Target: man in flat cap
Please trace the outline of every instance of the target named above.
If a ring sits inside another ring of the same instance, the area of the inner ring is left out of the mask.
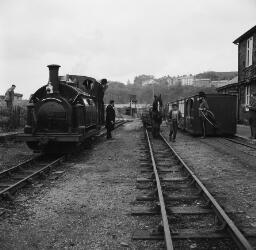
[[[114,100],[110,100],[110,102],[106,109],[106,123],[107,135],[107,139],[111,139],[112,137],[111,132],[114,128],[115,120],[115,113],[114,104]]]

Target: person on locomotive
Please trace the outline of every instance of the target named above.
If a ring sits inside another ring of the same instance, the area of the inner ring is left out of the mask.
[[[176,138],[176,136],[178,128],[178,123],[181,117],[181,113],[179,109],[178,110],[178,105],[175,103],[172,104],[172,109],[170,111],[168,115],[168,121],[170,125],[169,140],[175,142]]]
[[[115,120],[115,113],[114,104],[114,100],[110,100],[110,102],[106,109],[106,123],[107,135],[107,139],[111,139],[112,137],[111,132],[114,128]]]
[[[200,138],[205,138],[206,136],[206,118],[207,112],[209,109],[208,102],[207,104],[206,96],[204,92],[199,92],[199,115],[200,121],[202,132],[202,137]]]

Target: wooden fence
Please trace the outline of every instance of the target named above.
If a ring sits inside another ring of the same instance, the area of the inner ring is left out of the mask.
[[[5,107],[0,107],[0,131],[5,131],[3,132],[16,130],[22,128],[25,126],[26,122],[26,107],[14,106],[12,110],[9,110]]]

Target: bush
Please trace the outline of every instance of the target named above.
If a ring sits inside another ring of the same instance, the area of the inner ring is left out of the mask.
[[[24,127],[26,123],[26,108],[28,101],[16,101],[12,110],[11,111],[7,109],[6,104],[4,101],[1,101],[0,104],[0,130],[3,131],[12,131]]]

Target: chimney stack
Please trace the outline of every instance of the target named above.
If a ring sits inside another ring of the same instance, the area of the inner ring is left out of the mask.
[[[61,66],[57,65],[51,64],[53,65],[49,65],[47,66],[49,69],[49,81],[53,87],[53,93],[58,93],[59,91],[59,80],[58,75],[59,67]]]

